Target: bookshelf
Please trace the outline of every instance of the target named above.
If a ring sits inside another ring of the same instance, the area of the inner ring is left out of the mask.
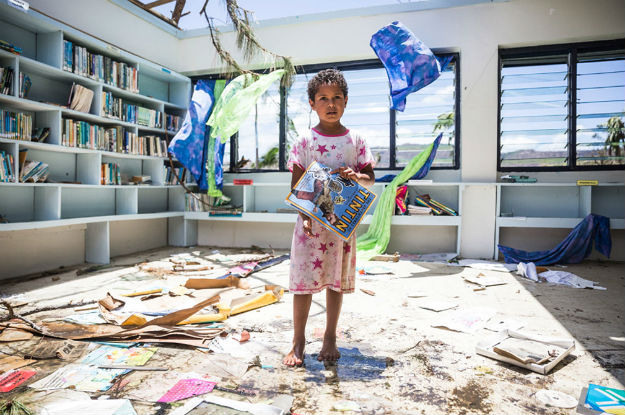
[[[98,145],[97,141],[76,142],[75,146],[68,145],[68,119],[83,125],[83,139],[87,128],[92,128],[94,141],[99,132],[112,131],[147,147],[145,136],[157,137],[150,142],[166,145],[176,132],[167,126],[167,116],[184,118],[191,93],[190,79],[33,11],[19,11],[3,3],[0,7],[0,39],[23,49],[19,55],[0,49],[0,67],[9,68],[14,72],[9,94],[0,94],[0,109],[9,112],[28,114],[32,119],[32,129],[49,128],[49,133],[43,142],[28,141],[29,137],[0,135],[0,150],[13,157],[12,170],[19,172],[19,153],[27,150],[27,159],[41,161],[49,166],[48,183],[0,182],[0,213],[9,223],[0,223],[0,232],[33,230],[73,225],[85,225],[85,258],[87,262],[109,263],[112,239],[110,224],[114,222],[159,219],[171,220],[175,232],[182,224],[176,220],[184,217],[184,194],[181,187],[165,185],[166,157],[153,155],[145,149],[143,153],[118,152],[111,146]],[[151,176],[152,185],[101,185],[102,163],[117,165],[123,177]],[[107,94],[135,107],[137,119],[128,120],[106,116],[103,106]],[[94,93],[88,113],[68,109],[68,98],[73,84],[78,84]],[[71,66],[70,57],[85,62],[85,51],[91,54],[90,61],[119,69],[106,75],[107,71],[100,65],[100,72],[92,77],[86,76],[82,67]],[[25,74],[32,81],[26,97],[20,97],[20,74]]]
[[[497,198],[494,259],[500,258],[497,246],[500,242],[502,230],[509,232],[519,228],[534,229],[572,229],[586,216],[591,213],[602,215],[610,218],[610,226],[612,230],[625,230],[625,183],[600,183],[594,186],[579,186],[574,183],[497,183]]]
[[[459,212],[459,216],[407,215],[395,215],[391,218],[392,232],[390,250],[394,249],[393,244],[393,234],[403,245],[403,252],[408,252],[412,249],[417,249],[417,241],[408,242],[402,239],[413,232],[431,232],[443,236],[445,247],[458,253],[460,245],[462,219],[460,210],[462,202],[463,183],[455,182],[425,182],[409,185],[408,192],[409,200],[414,201],[414,197],[418,194],[430,194],[432,198]],[[197,227],[196,222],[210,221],[214,222],[237,223],[248,223],[264,224],[268,226],[286,224],[295,224],[298,213],[276,213],[277,209],[289,208],[283,201],[290,190],[290,182],[283,181],[275,182],[255,182],[251,185],[236,185],[225,181],[223,193],[232,199],[233,206],[241,206],[242,216],[211,216],[206,212],[185,212],[184,217],[192,227]],[[375,183],[371,189],[378,197],[363,220],[362,225],[369,225],[378,200],[387,183]],[[428,248],[419,246],[420,252]],[[192,239],[191,244],[198,243]],[[361,232],[367,227],[360,228]]]

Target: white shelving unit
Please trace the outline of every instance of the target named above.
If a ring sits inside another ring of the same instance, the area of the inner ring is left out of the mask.
[[[67,225],[86,224],[85,243],[85,258],[87,262],[109,263],[109,222],[166,218],[174,223],[169,226],[175,233],[184,215],[184,194],[180,186],[164,186],[166,158],[62,146],[63,121],[67,118],[106,127],[120,126],[139,136],[156,135],[168,141],[174,134],[166,129],[165,113],[184,117],[191,93],[191,82],[189,78],[112,46],[72,28],[31,10],[24,12],[0,3],[0,39],[23,48],[20,56],[0,49],[0,66],[12,68],[14,74],[11,95],[0,94],[0,109],[31,114],[33,118],[33,128],[50,128],[50,134],[44,143],[0,138],[0,150],[13,156],[13,171],[18,172],[20,150],[27,149],[27,159],[41,161],[49,165],[49,183],[0,183],[0,213],[9,223],[0,223],[0,232],[7,231],[33,230]],[[64,40],[137,69],[139,93],[134,92],[63,70]],[[103,91],[136,105],[163,113],[163,128],[152,128],[103,116],[101,97]],[[123,176],[150,175],[153,182],[151,186],[112,186],[100,184],[101,163],[118,163]],[[65,108],[73,82],[93,91],[94,95],[89,114]],[[19,73],[28,74],[33,84],[26,98],[19,98]]]
[[[242,206],[242,216],[238,217],[222,216],[211,216],[206,212],[185,212],[185,219],[196,221],[208,220],[213,221],[242,222],[271,223],[296,223],[297,215],[293,208],[293,213],[276,213],[277,208],[289,208],[284,201],[290,189],[290,183],[284,182],[259,182],[251,185],[235,185],[231,183],[224,183],[224,193],[232,199],[232,204],[236,206]],[[463,184],[458,182],[425,183],[409,185],[408,194],[408,200],[413,201],[416,195],[428,194],[433,198],[458,212],[459,216],[418,216],[394,215],[391,220],[391,226],[396,227],[417,226],[451,227],[455,228],[456,236],[456,252],[459,252],[461,233],[461,213]],[[387,183],[375,183],[371,189],[379,198]],[[362,224],[366,225],[370,224],[377,200],[363,219]]]
[[[611,229],[625,229],[625,183],[601,183],[595,186],[579,186],[574,183],[497,183],[497,194],[496,221],[494,260],[499,257],[498,247],[501,228],[559,228],[572,229],[585,217],[591,213],[597,214],[609,217]]]

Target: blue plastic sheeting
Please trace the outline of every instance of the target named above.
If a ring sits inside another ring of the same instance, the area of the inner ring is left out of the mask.
[[[392,103],[391,108],[400,111],[404,111],[406,102],[406,95],[419,90],[436,80],[451,60],[451,56],[440,61],[425,44],[400,22],[396,21],[382,28],[371,37],[370,45],[385,67],[390,82]]]
[[[532,262],[538,265],[543,265],[579,263],[591,253],[593,246],[593,242],[596,249],[606,257],[610,257],[611,247],[610,222],[608,217],[593,214],[589,214],[577,225],[561,243],[551,250],[529,252],[500,245],[497,246],[504,256],[506,263]]]
[[[185,166],[194,177],[201,191],[207,189],[206,169],[208,137],[206,134],[206,121],[207,121],[214,103],[214,94],[215,80],[200,80],[196,83],[189,107],[181,128],[171,141],[169,145],[168,150],[181,164]]]
[[[434,140],[432,149],[430,154],[424,165],[418,170],[416,174],[408,180],[419,180],[425,177],[429,171],[432,163],[433,163],[438,147],[443,136],[443,133],[440,133],[438,137]],[[375,180],[377,182],[390,182],[394,179],[396,175],[389,174]]]

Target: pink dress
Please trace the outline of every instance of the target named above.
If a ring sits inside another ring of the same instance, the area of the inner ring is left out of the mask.
[[[352,237],[346,244],[337,236],[312,220],[312,238],[304,234],[301,217],[297,216],[291,248],[289,291],[295,294],[313,294],[328,288],[341,293],[350,293],[354,291],[355,285],[356,250],[356,238]],[[287,166],[292,171],[294,163],[305,170],[311,162],[317,161],[331,168],[348,167],[359,171],[370,163],[373,167],[375,162],[365,141],[360,136],[349,131],[341,135],[335,136],[324,135],[313,128],[309,137],[300,137],[292,146]]]

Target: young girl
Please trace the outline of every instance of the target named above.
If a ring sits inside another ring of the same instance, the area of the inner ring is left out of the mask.
[[[345,243],[337,236],[301,212],[295,227],[291,250],[290,279],[290,292],[294,294],[293,318],[294,324],[293,348],[284,359],[283,364],[291,366],[301,365],[304,359],[305,329],[313,294],[326,289],[326,326],[323,344],[317,360],[336,361],[340,356],[336,343],[336,330],[344,293],[354,292],[356,257],[355,236]],[[308,88],[309,104],[319,117],[319,123],[311,129],[310,136],[301,138],[293,145],[287,165],[292,172],[292,189],[311,162],[317,161],[339,173],[341,177],[354,180],[367,187],[374,183],[374,160],[364,140],[344,127],[340,122],[348,100],[348,89],[344,77],[338,70],[328,69],[320,72],[309,81]]]

